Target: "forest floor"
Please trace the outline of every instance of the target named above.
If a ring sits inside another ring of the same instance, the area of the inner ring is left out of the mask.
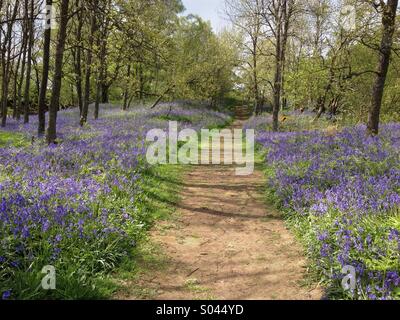
[[[169,219],[156,224],[151,233],[146,252],[138,262],[140,271],[132,279],[126,278],[122,283],[123,289],[116,295],[117,299],[143,299],[166,300],[198,299],[219,300],[235,299],[278,300],[298,300],[319,299],[323,297],[322,289],[306,280],[306,268],[307,262],[301,246],[287,228],[280,212],[266,204],[264,192],[265,180],[264,175],[259,168],[250,176],[236,176],[234,166],[210,165],[192,167],[184,176],[176,213]],[[241,128],[245,117],[239,112],[237,119],[231,128]]]

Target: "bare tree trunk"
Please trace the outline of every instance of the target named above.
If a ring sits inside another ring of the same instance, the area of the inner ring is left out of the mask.
[[[86,68],[85,81],[85,89],[84,102],[82,114],[80,123],[82,127],[87,121],[89,105],[90,95],[90,80],[92,72],[93,47],[94,43],[94,39],[97,28],[96,13],[92,11],[91,16],[91,24],[89,40],[89,46],[87,54]],[[97,8],[98,0],[93,1],[93,8]]]
[[[124,98],[123,109],[125,112],[128,108],[129,89],[129,87],[127,84],[126,87],[124,91]],[[127,77],[128,81],[129,81],[131,74],[131,64],[128,64],[127,71]]]
[[[26,64],[26,48],[23,50],[25,50],[23,54],[23,59],[21,73],[19,85],[18,90],[18,104],[16,112],[16,118],[19,122],[21,115],[21,113],[23,109],[23,108],[22,89],[24,81],[25,70]]]
[[[13,117],[15,120],[17,115],[18,101],[18,81],[19,73],[21,62],[22,52],[23,48],[23,44],[21,44],[21,49],[18,54],[18,58],[16,67],[14,75],[14,84],[13,89],[14,93],[13,98]]]
[[[143,103],[144,93],[144,81],[143,67],[141,62],[139,65],[138,75],[139,73],[139,100],[142,104]]]
[[[55,143],[57,137],[56,123],[57,119],[57,113],[59,105],[60,96],[62,80],[62,68],[65,46],[66,38],[67,34],[68,14],[69,0],[61,0],[60,9],[60,19],[59,28],[56,51],[55,56],[55,66],[53,83],[52,94],[49,109],[49,121],[46,140],[47,139],[48,144]]]
[[[132,101],[134,97],[132,94],[131,97],[130,97],[128,102],[127,109],[130,109]]]
[[[35,71],[35,79],[36,91],[37,99],[37,101],[40,95],[40,86],[41,82],[40,78],[40,71],[39,69],[37,60],[35,56],[33,54],[32,58],[32,62],[33,68]]]
[[[273,89],[273,131],[279,131],[279,113],[282,108],[282,99],[284,87],[283,83],[286,57],[286,49],[289,36],[289,29],[293,17],[295,4],[293,0],[279,0],[273,1],[263,0],[262,5],[264,9],[263,14],[266,25],[270,27],[275,41],[275,65]]]
[[[7,117],[8,109],[8,102],[9,82],[11,77],[10,74],[10,70],[11,60],[10,62],[11,55],[12,35],[12,31],[14,24],[15,19],[18,11],[19,1],[16,1],[9,21],[7,24],[7,32],[5,37],[1,55],[2,59],[2,105],[1,109],[2,117],[1,126],[4,127],[6,126]]]
[[[45,134],[45,123],[46,101],[46,97],[48,81],[49,72],[50,52],[51,30],[51,21],[46,21],[46,28],[44,32],[44,37],[43,60],[43,68],[38,105],[38,135],[41,136]],[[48,9],[52,6],[53,2],[52,0],[46,0],[46,5]]]
[[[316,121],[321,118],[322,114],[326,113],[326,103],[328,96],[328,95],[332,88],[335,78],[335,72],[334,70],[336,62],[337,56],[335,55],[333,56],[329,71],[329,77],[328,84],[325,86],[324,95],[321,95],[318,99],[318,104],[317,102],[318,109],[317,114],[313,121]]]
[[[101,81],[99,78],[97,81],[96,90],[96,94],[94,110],[94,119],[97,120],[98,120],[99,116],[100,103],[101,95]],[[100,79],[100,74],[99,77]],[[101,71],[100,72],[101,74]]]
[[[96,97],[94,115],[96,121],[99,117],[99,113],[100,101],[102,97],[102,89],[106,81],[105,78],[105,71],[107,67],[107,63],[106,59],[107,55],[107,47],[108,27],[109,21],[107,17],[103,18],[104,24],[101,30],[102,30],[101,35],[99,39],[99,45],[100,49],[99,56],[99,62],[100,64],[98,74],[96,93]],[[107,8],[103,8],[103,12],[107,12]]]
[[[382,19],[383,31],[379,53],[379,61],[375,81],[372,92],[372,97],[371,106],[369,112],[367,129],[371,135],[377,135],[379,131],[380,113],[386,79],[390,63],[391,52],[393,43],[393,38],[395,30],[397,8],[398,4],[398,0],[388,0],[386,4],[382,4],[383,8]]]
[[[16,112],[16,118],[19,122],[23,105],[22,98],[22,89],[24,80],[26,63],[26,57],[28,41],[28,22],[25,18],[23,27],[24,31],[23,37],[22,52],[23,52],[22,63],[20,79],[18,86],[18,100]]]
[[[96,95],[94,111],[94,118],[96,121],[99,117],[99,112],[101,96],[102,84],[104,80],[103,77],[104,67],[102,62],[100,62],[101,64],[100,69],[98,73],[97,83],[96,90]]]
[[[118,77],[121,67],[121,65],[118,61],[114,72],[114,73],[109,80],[109,77],[108,70],[105,66],[104,73],[104,77],[103,75],[104,82],[103,82],[101,91],[102,97],[101,99],[102,103],[109,103],[109,90],[112,85],[114,82]],[[106,53],[105,65],[106,67],[107,65],[107,55]]]
[[[24,123],[29,123],[29,118],[30,96],[30,84],[31,80],[32,60],[32,52],[34,40],[34,0],[31,0],[30,5],[30,15],[28,24],[29,28],[28,44],[27,63],[27,70],[25,83],[24,100]],[[26,10],[28,13],[28,8],[26,5]]]
[[[257,49],[258,43],[258,39],[257,35],[253,41],[253,51],[252,55],[253,63],[253,79],[254,83],[253,87],[254,93],[254,111],[257,116],[260,112],[260,99],[259,95],[258,76],[258,72],[257,67],[258,69],[257,58],[257,53],[258,47]]]
[[[285,78],[286,56],[287,46],[289,34],[289,30],[291,19],[292,12],[293,8],[293,3],[288,3],[289,0],[284,0],[282,4],[283,8],[282,17],[282,24],[283,28],[282,35],[281,61],[281,69],[282,67],[281,76],[281,110],[283,111],[286,106],[287,102],[285,91],[285,84],[284,80]]]
[[[109,103],[109,92],[110,86],[104,83],[101,86],[101,102],[104,104]],[[105,74],[104,76],[105,80],[107,77]]]
[[[78,22],[77,20],[78,25],[76,31],[76,35],[77,47],[74,53],[74,68],[76,79],[76,87],[80,116],[82,116],[83,106],[84,102],[83,101],[82,76],[82,36],[83,20],[83,16],[81,12],[78,12],[77,16]],[[76,0],[76,6],[78,9],[81,5],[80,0]]]
[[[282,28],[280,18],[279,19],[280,13],[276,13],[277,17],[276,36],[276,41],[275,64],[274,88],[274,94],[273,117],[273,131],[277,132],[279,129],[279,112],[281,108],[281,95],[282,73],[282,69],[281,52],[282,48],[281,35]]]

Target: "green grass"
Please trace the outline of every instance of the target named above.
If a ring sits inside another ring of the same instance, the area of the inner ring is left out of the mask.
[[[143,188],[145,196],[144,203],[145,209],[151,214],[153,222],[159,219],[167,219],[175,210],[175,205],[179,199],[179,195],[178,193],[181,182],[182,176],[186,169],[180,165],[160,165],[162,166],[155,167],[149,170],[145,173],[145,177],[143,185]]]
[[[176,121],[176,122],[192,124],[192,119],[189,117],[187,117],[179,115],[163,115],[157,118],[161,119],[159,120],[170,121]]]
[[[220,130],[228,128],[234,123],[235,119],[232,117],[230,117],[226,122],[219,125],[213,125],[208,127],[207,129],[210,130]]]
[[[185,284],[185,288],[190,292],[196,296],[195,300],[216,300],[216,298],[211,294],[211,290],[210,289],[206,287],[201,285],[201,283],[195,278],[191,278],[193,279],[188,279]]]
[[[9,146],[11,145],[17,147],[21,147],[25,146],[29,143],[28,142],[26,138],[23,134],[17,133],[13,133],[4,131],[0,131],[0,148]]]
[[[142,236],[138,241],[136,247],[132,249],[131,257],[122,262],[116,270],[104,279],[99,279],[100,285],[96,291],[103,294],[96,298],[112,298],[113,295],[119,292],[145,299],[151,298],[155,294],[151,289],[139,286],[136,282],[145,274],[147,274],[153,270],[162,270],[166,265],[166,259],[160,247],[152,243],[147,232],[144,232]],[[143,181],[143,207],[140,209],[148,212],[147,231],[158,221],[173,219],[177,204],[179,200],[179,192],[181,188],[182,175],[189,169],[179,165],[165,165],[151,168],[145,173],[145,177]],[[127,280],[134,285],[125,286],[120,283],[126,283]]]

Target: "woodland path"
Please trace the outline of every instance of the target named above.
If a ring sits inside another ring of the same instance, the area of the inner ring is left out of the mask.
[[[262,172],[257,170],[251,176],[236,176],[233,166],[216,166],[196,166],[185,175],[177,212],[172,219],[158,223],[151,233],[152,242],[156,244],[164,258],[162,263],[147,261],[144,269],[148,269],[138,279],[126,282],[124,286],[140,288],[133,290],[127,290],[118,297],[124,299],[144,299],[167,300],[196,299],[216,299],[297,300],[322,299],[322,291],[317,287],[304,285],[306,261],[301,247],[286,227],[280,213],[266,204],[264,200],[263,187],[266,182]],[[233,128],[241,128],[246,117],[246,109],[238,109],[237,116]]]

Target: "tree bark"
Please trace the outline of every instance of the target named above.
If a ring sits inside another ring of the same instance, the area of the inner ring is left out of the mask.
[[[99,117],[100,101],[102,97],[102,90],[106,81],[105,76],[107,65],[107,44],[108,30],[109,26],[108,25],[109,21],[107,17],[103,17],[104,24],[101,29],[101,35],[99,40],[99,44],[100,50],[98,58],[100,66],[99,67],[97,82],[96,95],[95,107],[94,114],[94,118],[96,121]],[[103,11],[107,11],[104,8]]]
[[[21,62],[22,52],[23,48],[23,44],[21,44],[21,49],[18,54],[18,58],[16,67],[14,75],[14,80],[13,93],[14,91],[13,100],[13,118],[16,119],[18,104],[18,81],[19,73]]]
[[[90,80],[92,71],[93,49],[95,33],[97,29],[96,13],[92,11],[91,16],[91,24],[89,40],[89,46],[87,54],[86,68],[85,81],[85,89],[84,102],[81,119],[80,123],[82,127],[87,121],[89,105],[90,95]],[[97,8],[98,2],[97,0],[93,1],[93,8]]]
[[[144,93],[144,89],[145,81],[143,71],[143,67],[141,62],[139,65],[138,76],[139,74],[139,100],[142,104],[143,103]]]
[[[30,98],[30,84],[31,80],[32,60],[32,52],[34,40],[34,0],[31,0],[30,5],[30,13],[28,25],[29,27],[28,45],[27,62],[27,68],[25,84],[24,99],[24,124],[29,123]],[[28,13],[28,9],[26,6],[26,10]]]
[[[379,53],[379,59],[375,81],[372,91],[372,99],[368,117],[368,126],[367,124],[368,132],[372,135],[377,135],[379,131],[380,113],[386,79],[389,67],[395,29],[398,0],[388,0],[387,4],[383,4],[382,23],[382,36]]]
[[[17,14],[17,10],[19,5],[19,1],[16,1],[10,20],[7,24],[7,33],[4,39],[4,44],[2,50],[1,56],[2,60],[2,102],[1,110],[2,116],[1,126],[4,127],[6,126],[7,117],[8,109],[8,96],[10,76],[10,67],[11,63],[10,59],[11,55],[12,35],[12,31],[15,19]]]
[[[46,97],[48,81],[49,72],[50,52],[51,30],[51,21],[46,21],[46,28],[44,32],[44,37],[43,60],[43,68],[38,105],[38,135],[41,136],[45,134],[45,123],[46,101]],[[53,2],[52,0],[46,0],[46,6],[52,6]]]
[[[24,79],[26,64],[26,57],[28,41],[28,30],[27,32],[28,26],[28,22],[25,18],[23,27],[24,31],[23,37],[22,52],[22,63],[20,79],[18,86],[18,100],[15,118],[19,121],[23,106],[22,97],[22,90]]]
[[[282,60],[281,62],[282,44],[281,40],[282,38],[282,22],[280,16],[281,15],[278,11],[276,14],[277,23],[276,28],[276,40],[275,61],[275,65],[274,88],[274,94],[273,117],[273,131],[276,132],[279,130],[279,112],[281,108],[281,95],[282,73]]]
[[[254,93],[253,91],[254,97],[254,111],[257,116],[260,112],[260,99],[259,95],[258,76],[258,69],[257,71],[258,66],[257,59],[257,54],[258,38],[257,35],[253,41],[253,51],[252,55],[253,61],[253,79],[254,83],[253,87]]]
[[[62,80],[62,68],[65,46],[66,38],[67,34],[68,14],[69,0],[61,0],[60,9],[60,19],[58,37],[56,50],[55,57],[55,66],[53,83],[52,94],[49,109],[49,122],[47,131],[47,135],[46,139],[49,144],[55,143],[57,138],[56,122],[57,120],[57,113],[59,105],[60,96]]]
[[[104,82],[101,86],[101,101],[104,105],[105,104],[109,103],[109,92],[110,86],[108,84],[104,84]]]
[[[124,92],[124,96],[123,111],[126,111],[128,108],[129,89],[129,85],[127,83]],[[130,80],[131,72],[131,64],[128,64],[127,71],[127,82],[131,81]]]
[[[284,80],[285,76],[286,58],[287,45],[289,34],[289,30],[292,12],[291,11],[293,8],[293,4],[288,4],[288,0],[284,0],[282,6],[283,6],[282,11],[283,9],[282,18],[282,24],[283,28],[282,32],[281,63],[281,70],[282,68],[281,75],[281,110],[283,111],[286,106],[287,102],[285,90],[285,84]]]
[[[78,12],[77,16],[78,20],[78,25],[76,31],[76,37],[77,47],[74,53],[74,68],[76,79],[76,87],[78,102],[80,116],[82,116],[83,108],[84,100],[83,102],[82,75],[82,38],[83,18],[82,13]],[[76,6],[78,9],[81,5],[80,0],[76,0]]]

